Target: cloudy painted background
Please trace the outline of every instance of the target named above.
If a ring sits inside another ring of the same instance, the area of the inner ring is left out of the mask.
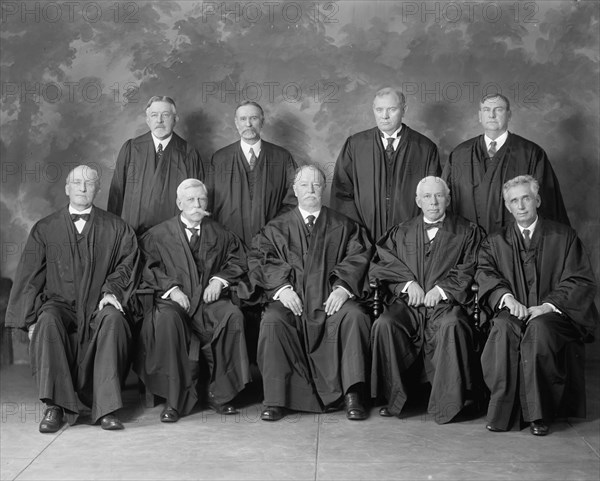
[[[96,204],[104,208],[117,152],[125,140],[146,131],[142,106],[154,94],[174,96],[180,116],[176,131],[197,146],[204,159],[236,138],[232,109],[242,99],[258,100],[265,108],[268,122],[263,137],[288,148],[300,163],[317,162],[330,173],[346,136],[374,125],[370,108],[374,90],[387,84],[400,86],[408,96],[407,124],[436,141],[444,162],[455,145],[479,133],[477,102],[483,93],[501,90],[513,103],[511,130],[539,143],[547,151],[559,178],[570,218],[592,254],[597,273],[599,264],[599,37],[599,7],[596,1],[548,1],[493,2],[371,1],[305,2],[260,1],[254,2],[38,2],[1,1],[1,220],[2,276],[13,277],[26,235],[35,221],[65,204],[64,179],[69,169],[82,162],[97,164],[102,172],[102,188]]]

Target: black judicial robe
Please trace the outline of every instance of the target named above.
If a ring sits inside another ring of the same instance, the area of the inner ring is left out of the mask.
[[[332,291],[334,285],[341,284],[353,293],[359,301],[368,295],[369,289],[367,272],[373,249],[363,228],[343,215],[323,206],[308,241],[305,224],[297,208],[275,218],[255,236],[248,258],[250,281],[252,285],[263,289],[271,301],[278,288],[290,283],[304,304],[301,316],[303,347],[317,392],[323,405],[328,405],[345,393],[337,391],[337,381],[335,373],[341,360],[336,357],[337,343],[328,340],[337,333],[327,332],[327,316],[324,310],[324,303]],[[309,399],[297,399],[296,403],[297,409],[312,411],[321,410]],[[268,359],[270,363],[282,362],[282,360]]]
[[[127,324],[127,316],[123,317],[111,306],[96,310],[104,293],[113,293],[125,309],[137,283],[139,256],[137,240],[133,229],[119,218],[94,206],[80,236],[77,232],[66,207],[35,223],[30,233],[17,272],[6,315],[6,326],[27,330],[42,314],[53,313],[74,318],[75,328],[63,334],[45,323],[35,330],[30,347],[32,367],[37,380],[40,399],[50,399],[66,409],[67,421],[72,425],[78,417],[77,394],[83,403],[92,408],[92,421],[122,406],[119,381],[123,382],[127,367],[127,351],[131,330],[129,325],[114,330],[123,333],[119,346],[107,343],[107,339],[98,337],[105,327],[106,316],[112,316],[111,311]],[[48,366],[53,366],[54,372],[47,372]],[[56,336],[54,343],[48,336]],[[107,336],[112,344],[114,338]]]
[[[541,418],[549,419],[563,413],[580,417],[585,415],[585,383],[583,371],[575,350],[568,348],[568,343],[578,339],[591,340],[598,321],[598,312],[594,303],[596,284],[589,260],[574,230],[566,225],[540,218],[527,251],[523,246],[520,233],[514,223],[491,235],[482,244],[476,276],[483,308],[496,314],[481,360],[485,380],[491,392],[487,418],[490,423],[501,429],[509,429],[519,411],[527,422]],[[504,309],[497,311],[497,305],[505,293],[512,293],[517,301],[528,307],[549,302],[563,314],[542,314],[540,321],[546,328],[539,326],[535,319],[522,327],[518,334],[514,333],[516,323],[520,323]]]
[[[500,231],[487,237],[483,243],[479,254],[478,267],[475,279],[479,286],[480,302],[489,312],[493,312],[504,294],[512,293],[517,301],[528,307],[545,303],[551,303],[573,322],[583,338],[590,338],[594,333],[598,320],[598,314],[594,301],[596,290],[596,283],[589,259],[575,231],[566,225],[543,218],[539,216],[531,245],[534,250],[537,279],[537,292],[534,299],[528,298],[530,294],[523,269],[520,245],[520,233],[513,222]]]
[[[229,282],[231,290],[245,276],[247,269],[245,248],[238,238],[214,220],[204,217],[201,222],[199,250],[196,254],[199,260],[195,260],[185,233],[181,225],[181,219],[177,216],[152,228],[139,239],[144,257],[143,286],[152,288],[157,299],[174,286],[178,285],[190,300],[189,315],[197,320],[199,325],[203,324],[203,293],[211,278],[216,276]],[[190,359],[198,359],[198,346],[193,344],[190,348]]]
[[[297,166],[290,153],[284,148],[262,140],[261,150],[254,169],[250,170],[239,141],[221,149],[213,155],[208,173],[209,209],[215,219],[236,234],[249,246],[254,235],[269,221],[278,215],[293,208],[298,203],[292,187]]]
[[[400,371],[407,369],[421,352],[425,355],[425,365],[428,378],[432,385],[429,411],[438,423],[449,422],[460,410],[464,403],[465,390],[474,388],[471,370],[472,340],[468,323],[462,323],[466,328],[465,332],[452,333],[447,330],[442,330],[444,336],[459,336],[455,338],[437,338],[438,325],[444,317],[453,316],[465,319],[472,299],[471,287],[476,266],[478,249],[483,236],[481,228],[463,218],[448,213],[430,245],[430,258],[426,261],[427,239],[422,215],[391,228],[377,244],[369,275],[371,280],[377,279],[388,288],[384,297],[387,307],[398,301],[405,306],[410,319],[398,319],[400,323],[408,322],[410,326],[404,327],[411,345],[403,345],[403,339],[393,341],[396,353],[384,352],[391,348],[389,339],[373,339],[372,397],[376,397],[383,385],[393,386],[388,394],[388,406],[392,414],[399,415],[407,396],[399,377]],[[404,303],[407,295],[400,293],[408,281],[417,282],[426,293],[436,285],[442,288],[449,301],[441,301],[433,308],[411,307]],[[399,370],[382,365],[377,369],[378,360],[388,360],[397,355],[405,363]],[[381,380],[377,379],[385,372],[393,379]],[[435,353],[438,348],[444,351],[444,356]],[[377,322],[373,330],[375,336]]]
[[[151,227],[171,218],[178,213],[175,201],[177,197],[177,186],[188,177],[204,180],[203,164],[197,151],[181,137],[174,133],[164,152],[161,162],[155,167],[155,148],[151,133],[149,132],[141,136],[126,141],[119,152],[109,193],[107,210],[123,218],[140,235]]]
[[[386,167],[386,156],[381,137],[381,132],[377,127],[350,136],[346,141],[337,159],[331,189],[330,206],[364,226],[367,230],[372,241],[376,241],[391,227],[419,215],[419,210],[414,201],[417,183],[426,176],[439,176],[441,172],[438,150],[432,140],[402,124],[401,139],[395,153],[394,162],[389,176]]]
[[[541,206],[539,212],[546,218],[569,225],[569,221],[562,197],[559,184],[545,151],[536,144],[524,138],[509,132],[506,142],[489,163],[488,169],[484,170],[484,162],[487,155],[483,134],[464,142],[455,148],[444,167],[442,176],[451,189],[451,211],[481,226],[487,233],[491,233],[511,223],[513,218],[505,206],[502,195],[502,187],[505,182],[519,175],[531,175],[537,179],[540,185]]]

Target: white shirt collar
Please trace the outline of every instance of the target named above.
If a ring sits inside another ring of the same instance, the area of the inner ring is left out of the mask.
[[[311,215],[315,217],[315,223],[320,213],[320,210],[316,212],[309,212],[299,207],[298,208],[306,224],[307,218],[307,217]]]
[[[496,145],[496,151],[501,150],[499,149],[503,146],[507,139],[508,135],[508,131],[505,131],[505,132],[495,139]],[[490,143],[494,140],[485,135],[484,134],[484,138],[486,145],[486,149],[490,150],[489,149]]]
[[[171,135],[165,139],[159,139],[155,137],[153,133],[151,133],[154,144],[155,152],[158,150],[158,145],[161,143],[164,151],[166,148],[173,136],[172,132]]]
[[[81,211],[79,211],[75,209],[69,204],[69,213],[72,214],[90,214],[93,206],[91,206],[88,208]]]
[[[261,149],[262,145],[262,139],[259,139],[256,143],[251,145],[247,143],[242,139],[241,138],[240,142],[242,150],[248,161],[250,158],[250,149],[252,148],[255,155],[258,159]]]
[[[525,229],[528,229],[530,234],[530,238],[534,237],[533,236],[534,231],[537,225],[539,219],[539,215],[535,220],[530,226],[526,227],[521,227],[517,222],[517,226],[519,229],[522,236]]]

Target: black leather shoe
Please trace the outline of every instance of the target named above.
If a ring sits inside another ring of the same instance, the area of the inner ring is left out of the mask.
[[[228,403],[220,404],[215,401],[215,397],[213,393],[209,391],[208,396],[208,401],[209,407],[215,411],[219,414],[226,415],[234,415],[238,414],[238,411],[232,404]]]
[[[530,433],[536,436],[544,436],[548,434],[549,432],[549,427],[540,419],[534,421],[530,423]]]
[[[505,432],[505,430],[501,429],[496,427],[491,424],[487,424],[486,427],[487,430],[491,432]]]
[[[160,421],[166,423],[174,423],[178,421],[179,420],[179,416],[178,411],[168,405],[166,405],[164,409],[162,411],[160,415]]]
[[[388,408],[389,407],[381,407],[379,411],[379,415],[383,417],[393,417]]]
[[[61,427],[63,423],[63,411],[61,407],[57,406],[49,406],[46,410],[42,419],[39,426],[39,431],[42,433],[54,433],[58,431]]]
[[[285,412],[282,407],[274,406],[266,406],[264,410],[261,413],[261,420],[266,421],[277,421],[281,419],[285,416]]]
[[[113,414],[109,414],[102,417],[100,422],[102,430],[120,430],[124,429],[124,427],[120,420]]]
[[[359,394],[356,392],[350,392],[345,395],[345,401],[346,415],[347,419],[352,420],[363,420],[367,418],[367,413],[365,409],[360,400]]]

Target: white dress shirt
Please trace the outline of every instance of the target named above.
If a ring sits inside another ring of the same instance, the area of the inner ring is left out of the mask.
[[[243,139],[239,141],[244,154],[248,163],[249,163],[251,158],[250,149],[252,149],[257,159],[260,154],[262,146],[262,139],[259,139],[256,143],[251,145],[247,143]]]
[[[384,149],[387,148],[388,143],[387,139],[389,138],[393,138],[394,140],[393,144],[394,151],[398,149],[397,148],[399,144],[401,138],[400,133],[402,129],[402,124],[392,135],[388,135],[388,134],[382,131],[380,131],[382,135],[382,137],[381,137]]]
[[[78,215],[86,214],[90,214],[92,209],[92,205],[88,208],[81,211],[78,211],[74,209],[70,204],[69,206],[69,213],[72,214],[80,214]],[[74,224],[77,231],[80,234],[84,228],[86,223],[86,221],[82,219],[78,219]]]

